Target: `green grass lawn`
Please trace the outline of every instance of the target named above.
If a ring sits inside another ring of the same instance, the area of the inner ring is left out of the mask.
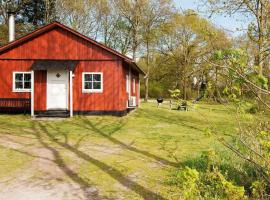
[[[14,173],[26,163],[36,157],[28,153],[18,153],[24,151],[24,148],[43,148],[53,153],[54,163],[66,174],[66,178],[70,179],[85,188],[95,186],[103,196],[112,198],[137,199],[174,199],[169,186],[165,183],[170,170],[193,158],[198,157],[202,152],[212,149],[222,152],[226,150],[213,138],[207,135],[205,131],[209,128],[217,128],[219,136],[229,139],[231,135],[235,133],[236,129],[232,106],[202,104],[192,108],[188,112],[171,110],[167,104],[157,108],[155,103],[142,103],[141,108],[124,117],[96,116],[86,117],[78,116],[71,119],[47,121],[39,120],[32,120],[29,116],[17,115],[0,115],[0,137],[13,136],[20,145],[20,152],[15,151],[10,148],[4,148],[5,144],[0,144],[0,179],[5,168]]]
[[[21,153],[4,147],[0,145],[0,179],[2,178],[6,178],[16,170],[24,167],[28,162],[32,160],[33,159],[29,156],[25,156]]]

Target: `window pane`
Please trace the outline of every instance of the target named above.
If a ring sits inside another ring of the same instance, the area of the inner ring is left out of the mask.
[[[19,74],[15,74],[15,80],[18,81],[22,81],[23,79],[23,74],[21,73]]]
[[[85,81],[92,81],[92,74],[86,74],[84,75],[85,77]]]
[[[101,74],[93,74],[93,80],[96,81],[101,81]]]
[[[24,82],[24,89],[31,89],[31,82]]]
[[[23,89],[23,82],[15,82],[15,89]]]
[[[92,89],[92,82],[85,82],[84,89]]]
[[[101,82],[93,82],[93,89],[101,89]]]
[[[29,81],[30,83],[31,79],[31,74],[24,74],[24,81]]]

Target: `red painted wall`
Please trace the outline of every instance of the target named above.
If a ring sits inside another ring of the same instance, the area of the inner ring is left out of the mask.
[[[109,110],[113,111],[118,110],[125,110],[128,97],[126,91],[126,74],[128,71],[123,69],[121,61],[81,61],[76,67],[74,72],[75,76],[73,79],[73,101],[74,111],[87,111],[94,110],[98,111]],[[0,87],[0,98],[30,98],[31,96],[30,92],[12,92],[13,82],[13,72],[18,71],[30,71],[31,64],[35,61],[6,60],[0,60],[0,78],[2,87]],[[36,111],[42,111],[46,110],[46,91],[47,71],[35,71],[35,96],[34,94],[35,100],[34,105]],[[82,72],[103,72],[103,93],[82,93]],[[138,89],[138,76],[133,75],[136,79],[136,93],[133,93],[133,84],[131,80],[131,95],[137,95]]]
[[[79,60],[90,60],[88,59],[102,60],[107,59],[105,60],[119,59],[117,56],[77,36],[63,29],[58,27],[43,34],[23,44],[4,53],[0,55],[0,59],[46,59]]]
[[[0,91],[0,98],[30,98],[30,92],[13,92],[13,72],[20,71],[26,72],[29,71],[29,67],[31,63],[32,62],[26,61],[1,61],[0,59],[0,84],[1,82]]]
[[[123,110],[125,109],[125,105],[121,99],[122,93],[121,87],[122,83],[122,75],[121,77],[122,69],[122,63],[119,61],[81,61],[77,66],[74,72],[75,76],[73,79],[73,107],[74,111],[89,111],[93,110],[98,111],[110,111]],[[103,93],[82,93],[82,72],[103,72]]]
[[[46,102],[47,91],[47,85],[46,87],[47,81],[47,71],[43,70],[38,70],[40,71],[35,71],[34,76],[35,81],[34,92],[34,100],[35,98],[34,105],[34,110],[37,111],[45,111],[46,109],[47,100]]]
[[[30,68],[33,62],[33,61],[11,60],[0,60],[0,81],[1,85],[0,90],[0,98],[31,98],[31,93],[29,92],[14,92],[13,89],[13,72],[30,72],[31,70]],[[35,110],[46,110],[46,71],[36,71],[35,74],[35,106]]]
[[[139,73],[135,71],[131,70],[131,77],[130,82],[131,96],[136,96],[136,101],[138,107],[139,101]],[[128,94],[126,88],[126,75],[129,75],[129,66],[125,65],[124,64],[123,72],[123,76],[122,91],[123,89],[122,98],[124,102],[125,100],[125,106],[126,106],[128,98]],[[135,93],[133,90],[133,78],[135,78]]]

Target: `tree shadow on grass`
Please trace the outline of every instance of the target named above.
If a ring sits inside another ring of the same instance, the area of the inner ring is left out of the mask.
[[[25,155],[36,159],[40,159],[48,161],[53,163],[57,166],[58,166],[61,171],[74,182],[78,184],[83,192],[84,196],[87,199],[100,200],[108,199],[106,200],[111,200],[114,198],[109,198],[105,196],[100,196],[96,190],[92,190],[93,186],[91,185],[77,174],[76,172],[72,170],[64,160],[59,151],[48,142],[47,138],[45,138],[46,134],[41,130],[38,127],[39,124],[37,122],[33,122],[32,124],[32,128],[33,132],[26,134],[30,134],[34,136],[35,137],[30,139],[36,139],[37,141],[41,146],[43,148],[47,150],[52,154],[52,158],[40,155],[32,150],[27,150],[28,145],[20,141],[18,141],[9,137],[3,138],[5,137],[1,136],[1,138],[6,139],[14,144],[13,147],[3,146],[3,147]],[[24,138],[23,136],[10,133],[9,135],[11,136],[15,136],[19,138]],[[49,139],[50,142],[54,142],[50,137]],[[4,134],[0,133],[0,135],[7,135],[8,134]],[[80,197],[78,195],[76,198],[78,197],[78,200]],[[44,181],[42,177],[41,179]],[[49,180],[44,180],[47,181]]]
[[[181,115],[177,116],[167,116],[162,112],[158,113],[156,112],[153,114],[149,114],[149,112],[144,110],[140,110],[141,115],[148,119],[152,119],[153,121],[160,122],[164,122],[169,124],[180,125],[187,128],[198,131],[202,132],[205,131],[201,128],[197,127],[193,125],[189,125],[191,120],[187,118],[191,118],[190,117]],[[203,122],[202,123],[203,117],[202,120],[200,120],[196,119],[197,124],[202,124]],[[194,118],[193,121],[195,120]]]
[[[143,199],[152,200],[164,200],[165,198],[158,194],[153,192],[141,185],[132,180],[131,180],[124,175],[118,170],[113,167],[106,164],[77,149],[77,148],[65,142],[62,142],[55,138],[53,134],[51,134],[47,127],[40,123],[39,122],[39,126],[42,131],[51,141],[67,150],[68,150],[76,155],[80,158],[96,166],[101,170],[107,174],[127,188],[131,190],[142,197]],[[63,165],[63,161],[59,157],[59,153],[53,148],[49,146],[45,142],[44,146],[45,144],[55,155],[59,160],[59,165]],[[68,169],[64,168],[65,172],[68,174],[73,174],[71,173],[73,172]],[[59,130],[54,128],[53,126],[49,125],[49,129],[50,128],[56,131],[60,131]],[[61,134],[66,135],[66,132]],[[79,182],[81,181],[79,180],[75,180]],[[84,182],[82,182],[83,184],[84,186]]]
[[[93,123],[89,120],[85,118],[82,118],[79,120],[83,122],[83,127],[96,133],[97,133],[107,139],[111,142],[115,144],[120,146],[121,148],[137,153],[145,156],[155,160],[163,164],[175,167],[177,167],[179,163],[170,161],[164,158],[162,158],[147,151],[138,149],[132,146],[128,145],[117,139],[111,136],[112,134],[112,132],[108,133],[106,133],[102,130],[102,126],[101,128],[99,128]],[[115,132],[119,130],[124,126],[122,125],[118,128],[114,129],[114,133]]]

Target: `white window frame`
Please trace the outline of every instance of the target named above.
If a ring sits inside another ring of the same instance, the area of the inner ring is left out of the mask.
[[[83,72],[82,75],[82,92],[85,93],[102,93],[103,91],[103,73],[101,72]],[[101,88],[99,89],[85,89],[85,75],[88,74],[92,74],[90,75],[97,74],[101,75]]]
[[[136,80],[137,79],[133,78],[133,93],[137,92],[136,91]]]
[[[13,73],[13,92],[31,92],[32,88],[32,73],[29,71],[16,71],[14,72]],[[31,76],[31,83],[30,81],[31,85],[31,89],[19,89],[15,87],[15,75],[17,74],[23,74],[23,87],[24,85],[24,74],[30,74]]]

